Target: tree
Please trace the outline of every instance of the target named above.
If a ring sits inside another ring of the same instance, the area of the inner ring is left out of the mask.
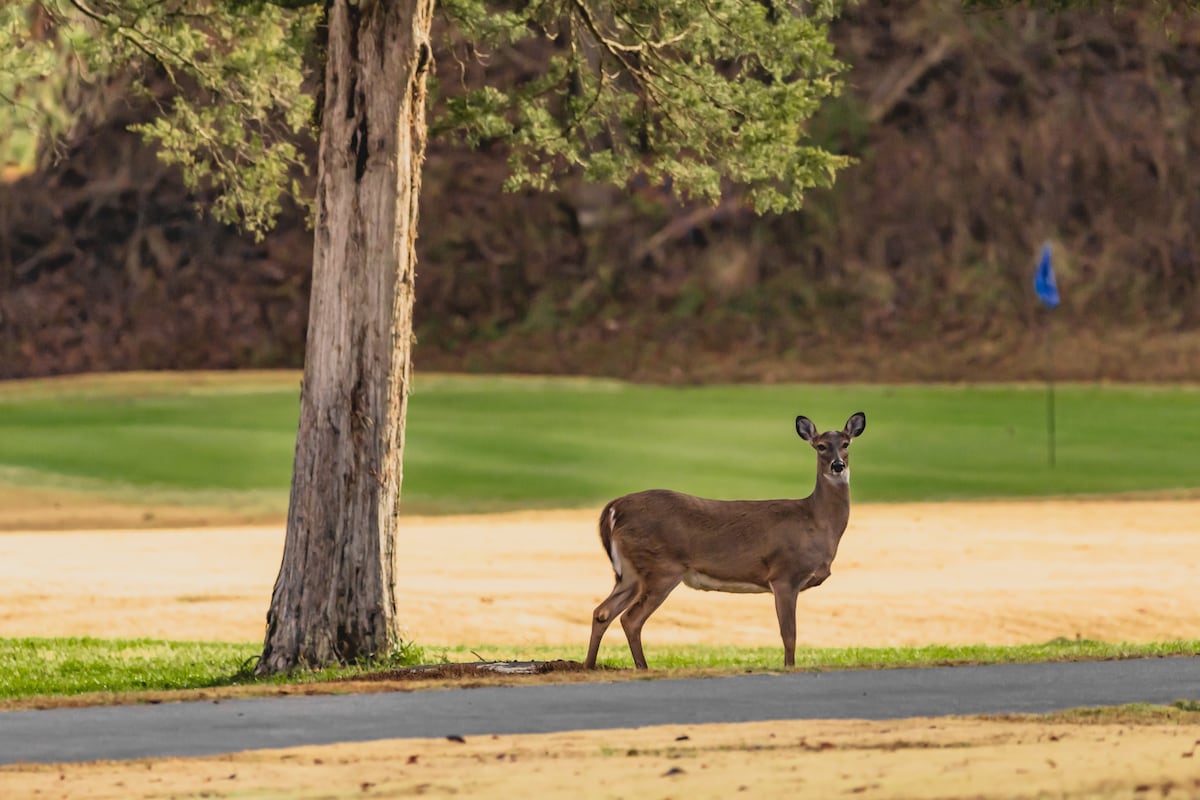
[[[406,409],[411,383],[412,316],[420,179],[427,132],[427,90],[434,67],[434,0],[330,0],[314,11],[310,0],[39,0],[5,12],[0,27],[18,52],[38,52],[49,58],[90,50],[86,63],[100,72],[136,59],[199,85],[198,96],[183,95],[146,131],[195,181],[216,180],[229,200],[217,212],[244,215],[259,233],[300,160],[270,126],[296,122],[304,30],[313,30],[324,80],[320,98],[313,282],[301,406],[284,554],[268,617],[260,674],[386,655],[398,645],[394,574]],[[462,60],[493,47],[540,47],[547,51],[544,71],[516,86],[447,90],[440,127],[473,142],[500,141],[511,148],[512,186],[549,187],[567,171],[623,185],[635,177],[711,203],[733,191],[760,212],[798,208],[808,187],[829,184],[846,161],[809,141],[804,123],[837,88],[840,70],[825,29],[837,9],[833,0],[644,0],[635,4],[587,0],[534,0],[524,5],[444,0],[444,47]],[[37,40],[19,28],[32,12],[48,16],[57,34]],[[260,73],[286,77],[292,84],[263,84]],[[269,169],[260,165],[256,151],[273,154]]]
[[[333,3],[328,10],[324,100],[319,148],[313,274],[300,419],[283,560],[271,603],[259,672],[286,671],[302,663],[317,666],[385,654],[399,642],[394,591],[395,547],[406,411],[411,381],[412,317],[420,169],[425,147],[426,78],[431,64],[430,32],[434,0],[399,0],[393,3]]]

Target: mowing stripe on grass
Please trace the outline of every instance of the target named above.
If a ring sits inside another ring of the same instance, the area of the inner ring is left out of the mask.
[[[805,413],[823,429],[840,427],[853,411],[866,410],[869,427],[853,448],[855,501],[903,501],[1196,490],[1200,482],[1193,455],[1200,450],[1200,388],[1070,385],[1058,387],[1058,463],[1052,470],[1046,463],[1044,395],[1039,386],[758,386],[662,387],[577,379],[418,375],[409,411],[403,508],[409,513],[458,513],[505,509],[597,506],[613,496],[643,488],[668,487],[706,496],[752,498],[805,496],[813,486],[814,456],[794,432],[794,416]],[[298,374],[253,373],[249,378],[206,374],[130,376],[123,392],[121,376],[69,381],[9,382],[0,393],[0,482],[15,474],[26,484],[129,494],[203,505],[215,496],[273,493],[280,510],[286,502],[298,412]]]

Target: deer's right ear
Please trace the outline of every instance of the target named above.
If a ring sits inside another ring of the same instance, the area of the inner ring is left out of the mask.
[[[797,416],[795,424],[798,435],[803,439],[811,443],[818,435],[815,425],[811,420],[804,416]]]
[[[845,426],[845,433],[851,437],[857,437],[865,430],[866,424],[865,412],[857,412],[850,417]]]

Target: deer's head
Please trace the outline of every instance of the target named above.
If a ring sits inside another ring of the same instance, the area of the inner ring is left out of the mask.
[[[850,417],[842,430],[819,433],[811,420],[803,416],[796,417],[796,429],[799,436],[810,443],[817,452],[819,478],[842,484],[849,483],[849,448],[851,439],[860,435],[865,430],[866,422],[865,412],[857,412]]]

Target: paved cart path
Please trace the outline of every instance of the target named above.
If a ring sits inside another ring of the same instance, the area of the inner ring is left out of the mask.
[[[81,761],[202,755],[257,749],[388,739],[533,733],[671,724],[725,723],[785,719],[877,719],[970,714],[1042,712],[1075,707],[1200,698],[1200,658],[1167,658],[1101,662],[749,675],[736,677],[416,691],[375,694],[253,699],[0,713],[0,763]]]

